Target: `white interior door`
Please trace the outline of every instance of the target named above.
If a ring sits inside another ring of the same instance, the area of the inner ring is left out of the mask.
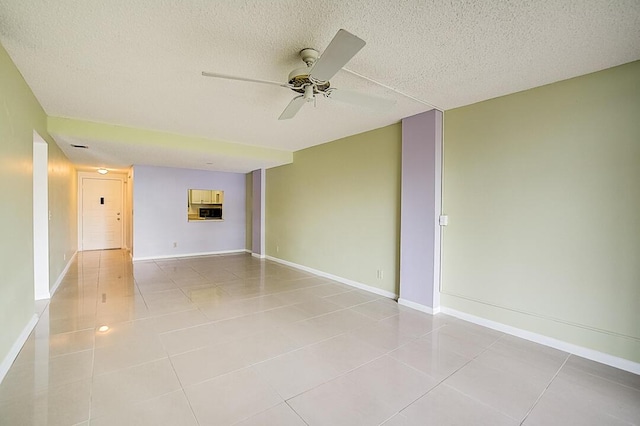
[[[122,211],[122,181],[113,179],[83,178],[82,183],[82,250],[114,249],[122,247],[123,216]]]

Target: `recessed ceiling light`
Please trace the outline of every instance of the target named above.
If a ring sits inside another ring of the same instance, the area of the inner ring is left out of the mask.
[[[99,333],[100,332],[105,332],[109,330],[109,326],[105,325],[103,325],[98,328]]]
[[[85,145],[81,145],[71,144],[70,143],[71,147],[83,149],[88,149],[89,147]]]
[[[108,173],[108,170],[103,168],[99,168],[101,169],[97,169],[97,171],[98,173],[103,175]]]

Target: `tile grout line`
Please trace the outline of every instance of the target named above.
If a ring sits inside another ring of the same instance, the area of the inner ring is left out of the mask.
[[[297,394],[285,400],[285,402],[304,394],[312,390],[346,375],[358,369],[374,362],[386,356],[400,348],[410,344],[431,333],[436,330],[432,331],[411,339],[411,340],[393,349],[387,351],[376,357],[375,357],[368,361],[361,364],[325,381],[318,385]],[[340,334],[306,346],[297,350],[306,348],[326,341],[346,334],[353,330],[348,331]],[[389,357],[420,373],[428,376],[427,374],[403,362],[392,357]],[[444,326],[436,328],[438,329],[444,327]],[[288,353],[295,352],[296,351],[292,351]]]
[[[211,378],[206,379],[196,383],[191,384],[190,386],[196,385],[228,375],[242,370],[249,369],[255,366],[285,355],[293,353],[307,349],[311,346],[317,345],[338,337],[345,335],[359,327],[323,339],[278,355],[232,370]],[[415,338],[408,342],[384,353],[356,367],[350,369],[318,385],[297,394],[287,399],[286,399],[276,391],[285,402],[329,382],[370,363],[385,356],[401,347],[411,343],[423,336],[430,333],[425,333],[425,334]],[[178,354],[172,356],[174,356],[202,349],[201,347]],[[172,358],[170,354],[168,358]]]
[[[222,377],[242,370],[251,368],[255,366],[285,355],[293,353],[307,349],[312,346],[317,345],[338,337],[343,336],[359,328],[365,327],[367,326],[362,326],[347,330],[343,332],[300,347],[284,353],[279,354],[274,356],[224,373],[217,376],[206,379],[196,383],[193,383],[189,386],[192,386]],[[280,395],[285,402],[318,387],[347,374],[361,367],[388,355],[402,347],[408,345],[429,334],[446,326],[445,324],[428,332],[412,338],[407,342],[376,357],[356,367],[350,369],[318,385],[297,394],[288,399],[285,399]],[[313,317],[293,322],[296,323],[316,318],[351,309],[348,307],[318,315]],[[169,358],[202,349],[212,345],[207,345],[202,347],[189,350],[172,355],[168,355]],[[370,319],[372,319],[374,324],[392,317],[399,315],[399,314],[392,315],[376,320],[365,315],[361,314]],[[241,318],[245,316],[253,315],[253,313],[241,316],[235,317],[228,319],[234,319]],[[426,374],[409,365],[405,364],[409,367],[423,374]],[[217,322],[226,321],[227,319],[216,321]],[[280,309],[278,308],[273,308],[271,310]],[[198,326],[186,327],[189,328],[196,327]],[[286,305],[290,307],[295,305]],[[387,327],[384,323],[383,327]],[[405,336],[410,337],[406,333]],[[403,363],[402,361],[396,360]]]
[[[216,379],[235,372],[251,368],[279,357],[301,351],[307,349],[312,346],[318,345],[335,338],[346,335],[355,330],[366,326],[358,327],[343,332],[300,347],[271,357],[266,359],[255,362],[239,368],[237,368],[214,377],[208,378],[199,382],[193,383],[188,386],[192,386]],[[392,352],[402,347],[414,342],[420,338],[425,336],[438,329],[444,327],[444,325],[429,332],[414,338],[410,338],[411,340],[397,347],[386,352],[375,358],[349,370],[320,384],[319,386],[344,375],[371,362],[388,355]],[[181,352],[171,355],[167,353],[169,358],[203,349],[213,345],[207,345],[202,347],[191,349],[187,351]],[[306,390],[289,398],[291,399],[315,388],[316,387]],[[328,313],[319,315],[311,318],[315,318],[333,313],[338,311],[332,311]],[[391,317],[395,315],[378,320],[374,320],[374,324]],[[281,396],[285,402],[288,400]],[[305,320],[295,321],[300,322]],[[344,310],[349,308],[339,310]]]
[[[167,353],[167,358],[172,368],[174,374],[177,380],[180,385],[180,389],[185,397],[186,400],[192,415],[195,420],[197,425],[200,425],[199,419],[197,417],[193,408],[191,401],[186,392],[185,387],[176,370],[172,360],[170,356]]]
[[[638,387],[630,386],[626,384],[619,381],[596,374],[592,372],[580,370],[583,374],[586,374],[594,378],[606,381],[612,384],[619,386],[621,386],[630,390],[640,392],[640,387]],[[575,356],[577,355],[569,354],[571,356]]]
[[[558,369],[547,385],[543,390],[527,412],[519,424],[522,425],[526,420],[530,414],[532,412],[548,389],[559,374],[562,369],[566,364],[572,355],[568,354],[561,366]]]
[[[313,390],[328,383],[346,375],[356,370],[387,356],[394,360],[419,373],[427,376],[433,378],[433,377],[402,361],[390,356],[389,354],[422,338],[432,333],[437,330],[444,328],[446,324],[434,329],[429,332],[413,338],[409,341],[374,358],[341,374],[311,388],[297,394],[285,400],[285,403],[291,407],[289,401],[297,397]],[[438,383],[432,388],[392,415],[388,418],[384,420],[381,424],[387,421],[392,417],[399,413],[410,405],[430,392],[442,383],[442,382],[455,373],[455,371]],[[482,353],[488,349],[499,340],[499,338],[473,358],[463,365],[457,371],[465,366]],[[339,335],[331,337],[316,343],[321,343],[332,338],[348,334],[348,331]],[[383,321],[382,319],[375,322]],[[385,319],[390,317],[385,317]]]
[[[442,379],[434,386],[426,392],[399,410],[396,414],[400,413],[418,400],[431,392],[444,383],[449,378],[475,360],[481,355],[487,351],[497,343],[504,335],[503,333],[502,335],[481,351],[461,366]],[[452,389],[471,399],[485,406],[510,418],[512,417],[495,408],[455,388]],[[408,364],[401,360],[396,360],[410,368],[435,379],[434,377]],[[437,329],[420,337],[423,337],[439,329],[446,327],[446,324]],[[452,352],[462,356],[465,356],[454,351]]]
[[[93,346],[91,366],[91,370],[89,398],[89,404],[88,417],[87,421],[89,426],[91,425],[92,421],[92,410],[94,394],[95,363],[96,349],[96,330],[98,326],[98,290],[100,287],[100,271],[102,264],[102,252],[100,252],[100,256],[98,262],[98,275],[96,285],[95,312],[94,316],[93,335]]]
[[[288,400],[285,400],[284,402],[301,420],[305,425],[309,426],[309,423],[305,420],[301,414],[296,411],[294,407],[293,407],[289,404]]]
[[[215,320],[211,320],[201,308],[201,306],[197,305],[195,310],[197,310],[203,314],[210,321],[200,324],[192,325],[173,330],[166,331],[158,334],[161,335],[194,328],[208,324],[215,324],[236,319],[242,318],[273,311],[288,307],[294,307],[306,302],[289,304],[254,312]],[[323,313],[310,317],[294,321],[291,323],[297,323],[314,319],[329,315],[338,312],[350,310],[354,307],[368,303],[375,302],[374,300],[347,307],[342,307],[333,311]],[[143,318],[142,319],[154,318],[172,314],[190,311],[195,309],[186,309],[181,311],[172,312],[165,314]],[[397,315],[392,315],[378,320],[360,312],[354,311],[354,312],[364,316],[377,322]],[[239,299],[239,301],[249,300],[251,299]],[[136,319],[128,321],[131,322],[136,321]],[[190,352],[190,350],[184,352]]]
[[[194,419],[196,420],[196,424],[200,425],[194,412],[189,399],[186,395],[184,388],[176,372],[170,357],[165,348],[163,347],[167,359],[171,366],[177,381],[180,385],[180,389],[185,397]],[[165,357],[146,361],[104,373],[102,374],[109,374],[128,369],[137,367],[148,363],[160,361]],[[146,402],[157,399],[175,392],[174,390],[141,401],[137,401],[136,403],[129,405],[132,407],[138,406]],[[134,283],[143,298],[143,302],[145,303],[145,307],[148,309],[146,302],[134,278]],[[93,390],[93,380],[95,373],[92,367],[92,382],[91,393]],[[127,321],[123,321],[120,323],[135,323],[136,319]],[[105,415],[96,417],[98,418],[108,416],[106,413]],[[91,422],[91,416],[89,416],[89,426]],[[94,349],[95,347],[95,338],[94,340]],[[95,349],[94,351],[94,360],[95,358]],[[96,298],[96,305],[98,301]],[[96,314],[97,316],[97,309]]]

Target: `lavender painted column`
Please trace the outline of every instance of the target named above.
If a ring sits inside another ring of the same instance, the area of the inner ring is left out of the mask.
[[[252,190],[253,188],[252,198],[252,254],[261,258],[264,258],[265,254],[265,230],[264,226],[265,214],[265,180],[266,174],[264,169],[252,171]]]
[[[400,294],[399,303],[429,313],[437,313],[439,309],[440,245],[440,232],[439,219],[441,207],[442,122],[442,111],[432,110],[402,120],[402,168],[400,258]]]

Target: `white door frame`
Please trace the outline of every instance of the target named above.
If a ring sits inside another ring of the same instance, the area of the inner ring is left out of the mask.
[[[106,180],[116,180],[121,182],[121,205],[124,210],[125,206],[124,182],[126,176],[122,174],[110,173],[107,175],[99,175],[94,172],[78,172],[78,250],[83,252],[83,179]],[[125,221],[127,220],[126,215],[122,214],[122,219],[120,222],[121,248],[125,246],[124,233]]]
[[[50,299],[49,255],[49,227],[50,213],[48,203],[48,143],[35,131],[33,131],[33,162],[32,166],[33,190],[33,248],[34,296],[35,300]]]

